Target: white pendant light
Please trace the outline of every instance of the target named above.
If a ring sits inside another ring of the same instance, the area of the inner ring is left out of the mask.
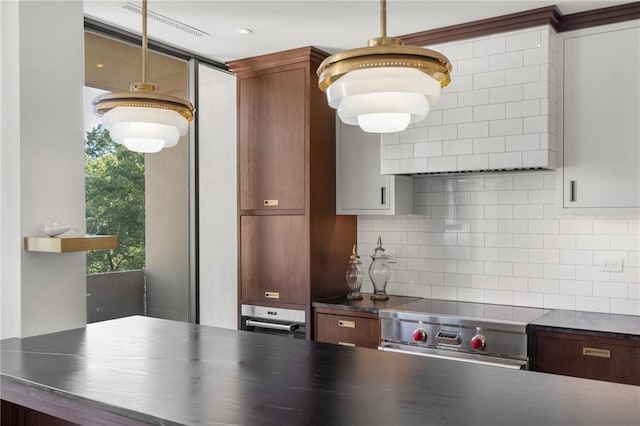
[[[326,92],[329,105],[337,111],[340,118],[345,124],[358,125],[365,131],[376,133],[398,132],[407,128],[409,124],[421,121],[427,116],[431,106],[439,100],[442,88],[450,83],[451,64],[445,56],[432,50],[413,46],[407,46],[399,39],[386,36],[386,0],[381,0],[381,37],[369,40],[367,47],[354,49],[338,53],[325,59],[318,68],[319,88]]]
[[[111,138],[116,142],[125,145],[129,150],[144,153],[154,153],[177,144],[180,137],[187,133],[189,122],[193,120],[195,109],[189,101],[176,97],[159,94],[159,89],[157,85],[146,81],[147,31],[147,0],[142,0],[142,82],[130,84],[130,92],[108,93],[95,98],[93,102],[95,114],[102,116],[104,128],[109,131]]]

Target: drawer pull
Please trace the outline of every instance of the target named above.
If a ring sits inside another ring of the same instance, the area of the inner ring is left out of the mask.
[[[348,328],[356,328],[356,323],[353,321],[338,320],[338,325],[339,327]]]
[[[355,344],[353,343],[339,341],[338,344],[339,345],[351,347],[355,347]]]
[[[265,292],[265,298],[275,299],[279,299],[279,292]]]
[[[264,206],[269,207],[278,206],[279,204],[279,200],[264,200]]]
[[[597,348],[583,347],[583,355],[604,358],[610,358],[610,350],[598,349]]]

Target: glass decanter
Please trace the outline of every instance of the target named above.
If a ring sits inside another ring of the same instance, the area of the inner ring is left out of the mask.
[[[385,291],[391,273],[388,261],[388,256],[384,252],[385,250],[382,246],[381,236],[378,236],[377,246],[374,250],[374,253],[372,257],[372,262],[368,270],[374,289],[374,294],[370,295],[372,300],[388,300],[388,297]]]
[[[349,263],[345,276],[350,291],[347,295],[347,300],[360,300],[363,298],[360,292],[363,279],[363,274],[361,266],[360,258],[357,253],[356,246],[354,243],[352,253],[350,256]]]

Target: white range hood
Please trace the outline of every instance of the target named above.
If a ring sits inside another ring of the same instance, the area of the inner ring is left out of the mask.
[[[402,132],[381,135],[381,169],[383,174],[407,175],[528,169],[554,169],[556,161],[557,64],[556,33],[552,27],[546,25],[538,27],[428,47],[443,53],[451,60],[453,66],[452,83],[444,89],[439,103],[434,106],[426,119]]]

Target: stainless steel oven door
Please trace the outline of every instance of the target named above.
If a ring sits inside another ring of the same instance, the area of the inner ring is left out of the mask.
[[[378,350],[414,355],[452,360],[478,364],[494,366],[513,369],[526,369],[527,365],[527,361],[515,359],[473,354],[464,352],[460,352],[419,347],[385,342],[383,346],[379,346]]]
[[[300,338],[304,339],[306,335],[305,311],[249,305],[241,305],[241,330],[269,334],[284,335],[296,338]]]

